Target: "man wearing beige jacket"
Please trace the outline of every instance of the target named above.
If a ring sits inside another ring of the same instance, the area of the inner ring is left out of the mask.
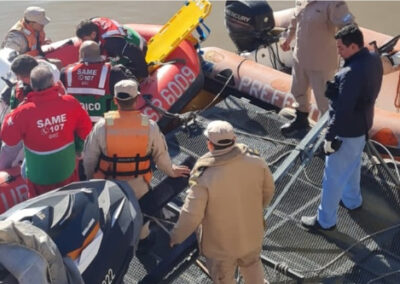
[[[281,46],[284,51],[290,50],[290,44],[294,39],[295,43],[293,53],[294,63],[292,71],[292,79],[291,92],[295,98],[298,105],[296,109],[296,118],[281,128],[283,134],[287,135],[291,135],[299,130],[309,128],[308,115],[311,110],[311,88],[312,88],[317,106],[322,116],[328,109],[329,105],[329,100],[325,97],[326,81],[331,80],[337,69],[339,60],[334,36],[337,29],[354,22],[354,17],[349,10],[345,1],[296,0],[295,3],[294,15],[291,20],[288,36]]]
[[[191,173],[190,188],[177,223],[171,235],[171,246],[180,243],[198,228],[198,236],[200,251],[206,258],[207,265],[214,283],[236,283],[233,276],[238,265],[246,283],[256,284],[264,282],[264,273],[260,258],[264,233],[263,209],[268,205],[272,198],[275,188],[273,179],[270,170],[264,160],[245,145],[235,143],[235,136],[232,125],[225,121],[213,121],[208,126],[204,134],[207,138],[208,153],[199,158]]]

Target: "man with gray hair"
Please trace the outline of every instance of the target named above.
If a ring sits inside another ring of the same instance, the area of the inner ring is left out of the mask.
[[[5,117],[1,130],[1,137],[6,145],[13,146],[23,141],[25,154],[27,182],[30,189],[40,194],[78,180],[76,168],[76,155],[81,153],[84,141],[91,129],[91,124],[89,116],[76,99],[68,95],[61,95],[58,86],[54,84],[53,75],[49,67],[38,65],[31,72],[31,86],[33,91],[28,94],[24,103],[20,105],[12,112]]]
[[[189,183],[190,187],[178,221],[171,235],[171,246],[182,242],[198,228],[198,238],[200,250],[206,258],[206,264],[214,283],[236,283],[234,279],[235,269],[239,267],[246,283],[259,284],[264,284],[264,273],[260,257],[265,227],[263,216],[263,210],[272,199],[275,188],[271,172],[264,159],[246,145],[237,143],[232,125],[225,121],[216,120],[209,123],[204,133],[207,140],[208,153],[199,158],[192,171]]]
[[[100,54],[100,46],[95,42],[90,40],[82,43],[79,52],[80,61],[62,69],[61,74],[61,79],[67,89],[67,93],[72,95],[79,100],[83,108],[88,111],[92,121],[94,123],[104,116],[102,114],[117,107],[113,103],[114,86],[117,82],[128,78],[121,65],[111,66]]]

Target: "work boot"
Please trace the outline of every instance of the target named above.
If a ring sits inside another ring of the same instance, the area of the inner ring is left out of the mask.
[[[305,130],[309,128],[310,126],[308,120],[308,113],[304,112],[299,112],[301,111],[296,110],[296,116],[294,119],[289,122],[285,124],[280,128],[283,135],[290,135],[297,131],[301,130]]]
[[[334,225],[328,228],[325,228],[321,226],[317,219],[317,218],[316,214],[315,216],[302,216],[301,219],[301,225],[305,228],[309,230],[313,230],[317,231],[318,230],[327,231],[331,231],[335,229],[336,227],[336,225]]]

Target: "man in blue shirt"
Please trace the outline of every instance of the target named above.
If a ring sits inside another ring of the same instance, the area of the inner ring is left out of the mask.
[[[335,37],[339,54],[345,61],[344,65],[336,74],[333,82],[327,84],[326,96],[330,99],[329,120],[327,133],[325,138],[324,149],[326,157],[321,200],[316,216],[308,217],[302,216],[301,221],[302,225],[309,229],[321,229],[330,230],[336,227],[338,207],[339,203],[349,210],[359,209],[362,205],[362,198],[360,190],[361,160],[363,151],[369,130],[373,124],[374,104],[381,87],[383,70],[379,55],[365,48],[362,33],[356,25],[352,24],[344,27],[336,33]]]

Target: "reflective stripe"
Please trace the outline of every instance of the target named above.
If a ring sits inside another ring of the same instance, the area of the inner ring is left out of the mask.
[[[67,89],[67,93],[71,94],[94,95],[105,95],[105,91],[104,89],[102,90],[94,88],[78,88],[68,87]]]
[[[353,19],[352,14],[349,13],[345,15],[342,19],[343,23],[348,23]]]
[[[143,50],[145,42],[147,41],[143,40],[145,39],[140,36],[139,40],[140,38],[140,49]]]
[[[65,149],[71,145],[75,143],[74,142],[70,142],[70,143],[64,145],[57,149],[49,151],[36,151],[29,148],[25,145],[24,145],[27,150],[30,150],[28,151],[37,155],[49,155],[54,153],[59,152]]]
[[[116,27],[117,27],[119,32],[120,32],[121,35],[125,36],[125,32],[123,28],[119,23],[114,20],[111,20]]]
[[[107,78],[108,68],[107,64],[104,64],[102,68],[101,74],[98,87],[102,89],[104,89],[105,83]]]
[[[25,34],[30,35],[31,35],[31,31],[29,31],[29,30],[24,28],[23,31]]]
[[[101,36],[103,39],[109,37],[113,35],[117,35],[116,34],[120,35],[120,34],[119,30],[112,30],[107,32],[106,32]]]
[[[67,87],[70,87],[72,84],[72,72],[73,66],[72,66],[68,68],[67,71]]]
[[[90,118],[92,122],[96,122],[100,120],[100,119],[104,117],[100,116],[90,116]]]

